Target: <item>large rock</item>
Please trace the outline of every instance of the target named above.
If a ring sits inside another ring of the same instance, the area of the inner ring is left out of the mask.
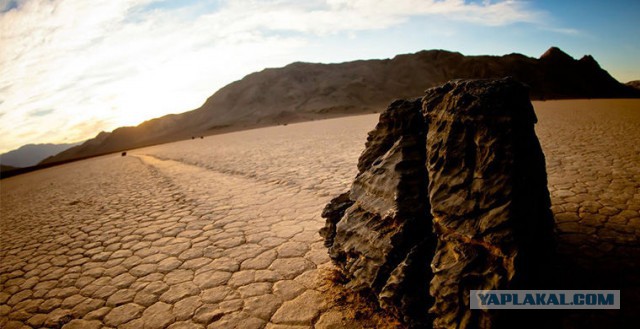
[[[428,90],[423,100],[423,110],[427,123],[427,165],[429,177],[429,197],[435,230],[438,240],[435,254],[431,263],[434,274],[429,291],[436,301],[431,310],[435,317],[434,328],[483,328],[510,327],[509,311],[501,313],[469,310],[469,291],[491,289],[528,289],[545,287],[545,278],[550,269],[553,246],[553,222],[548,191],[544,156],[534,130],[536,118],[525,87],[511,79],[456,81]]]
[[[535,116],[525,87],[511,79],[454,81],[428,90],[423,100],[395,101],[381,114],[379,123],[370,134],[358,164],[358,173],[349,192],[341,195],[328,204],[323,213],[328,222],[321,231],[332,260],[344,274],[347,286],[356,291],[371,294],[381,305],[412,327],[469,328],[511,327],[523,313],[503,313],[469,309],[469,291],[487,289],[525,289],[543,287],[545,274],[549,271],[553,246],[553,223],[547,186],[544,156],[534,132]]]
[[[342,271],[348,281],[347,286],[356,291],[373,294],[384,308],[411,323],[427,323],[429,270],[428,265],[434,240],[431,236],[431,220],[427,198],[427,175],[425,167],[425,140],[426,128],[421,111],[420,100],[407,101],[401,100],[393,103],[381,114],[379,123],[369,134],[365,149],[358,162],[359,172],[348,195],[344,194],[334,199],[325,209],[323,215],[327,220],[327,225],[321,232],[329,249],[330,256]]]

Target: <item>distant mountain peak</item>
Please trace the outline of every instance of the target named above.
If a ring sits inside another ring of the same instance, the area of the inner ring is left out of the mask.
[[[540,60],[569,60],[573,61],[575,59],[563,51],[559,48],[554,46],[555,47],[550,47],[540,58]]]
[[[640,90],[640,80],[634,80],[626,83],[627,86]]]
[[[598,62],[590,55],[586,55],[579,59],[579,61],[580,63],[585,64],[591,66],[595,68],[600,68],[600,66]]]
[[[58,144],[46,143],[40,144],[27,144],[22,146],[17,149],[1,154],[0,155],[0,163],[5,166],[20,167],[29,167],[37,164],[48,157],[52,156],[78,145],[79,143]]]

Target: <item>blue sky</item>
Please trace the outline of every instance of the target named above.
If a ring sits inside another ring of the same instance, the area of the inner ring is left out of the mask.
[[[337,62],[359,59],[385,58],[426,49],[447,49],[469,55],[485,54],[500,55],[515,52],[538,58],[549,46],[557,46],[577,58],[589,53],[620,82],[640,79],[640,1],[530,1],[396,0],[121,0],[0,0],[0,142],[0,153],[27,143],[80,141],[124,125],[136,125],[148,119],[170,113],[178,113],[197,108],[217,89],[252,72],[269,67],[279,67],[294,61]]]

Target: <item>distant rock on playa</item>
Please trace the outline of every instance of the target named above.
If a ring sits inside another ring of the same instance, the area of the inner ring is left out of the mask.
[[[554,249],[553,223],[543,154],[534,131],[536,119],[525,87],[511,78],[497,80],[457,80],[428,90],[422,100],[395,101],[381,114],[379,123],[370,134],[358,164],[358,173],[349,192],[333,200],[322,213],[328,223],[322,231],[331,258],[343,273],[350,289],[373,295],[381,306],[397,316],[411,327],[460,328],[481,328],[510,327],[515,323],[529,325],[540,324],[535,318],[517,312],[517,320],[508,312],[469,310],[469,290],[540,288],[551,263]]]

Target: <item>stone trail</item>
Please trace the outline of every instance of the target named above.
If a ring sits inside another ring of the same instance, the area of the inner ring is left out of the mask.
[[[233,172],[209,169],[152,155],[152,150],[129,151],[127,157],[104,156],[2,181],[2,231],[0,277],[0,328],[42,327],[88,328],[95,327],[144,328],[262,328],[328,327],[343,323],[342,315],[330,309],[325,295],[328,257],[317,232],[321,225],[319,214],[331,191],[316,178],[284,173],[281,179],[260,170],[246,161]],[[256,174],[244,174],[238,170],[250,170]],[[279,169],[289,169],[285,162]],[[315,160],[315,167],[323,163]]]

